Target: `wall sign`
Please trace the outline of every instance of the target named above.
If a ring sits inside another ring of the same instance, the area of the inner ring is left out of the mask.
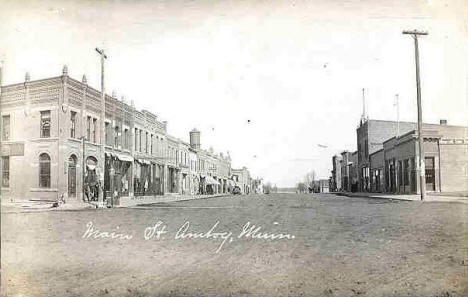
[[[24,143],[3,143],[1,146],[1,156],[24,156]]]

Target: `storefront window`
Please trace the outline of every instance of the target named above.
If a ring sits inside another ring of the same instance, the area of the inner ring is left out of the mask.
[[[39,156],[39,187],[44,188],[50,188],[51,184],[51,179],[50,172],[51,174],[50,165],[50,157],[48,154],[44,153]]]
[[[9,187],[9,180],[10,174],[9,176],[10,170],[10,162],[9,156],[5,156],[3,157],[2,158],[2,186],[5,187]]]
[[[409,159],[405,159],[407,160],[404,160],[404,184],[405,186],[409,185],[410,174],[409,167]]]
[[[93,157],[88,157],[86,160],[85,182],[84,186],[85,198],[88,201],[97,201],[98,199],[100,189],[99,188],[98,178],[96,170],[97,162],[97,160]]]

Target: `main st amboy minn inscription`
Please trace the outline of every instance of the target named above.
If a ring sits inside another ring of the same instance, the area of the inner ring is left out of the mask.
[[[215,231],[219,224],[218,220],[208,231],[202,232],[190,230],[190,221],[185,221],[183,225],[176,231],[173,238],[174,240],[195,239],[199,239],[222,240],[216,251],[216,253],[220,251],[226,242],[232,243],[236,239],[247,239],[268,240],[295,239],[294,235],[287,233],[270,233],[262,231],[262,227],[246,222],[237,236],[234,235],[232,231]],[[132,234],[120,233],[118,225],[113,232],[102,231],[94,227],[94,223],[91,221],[86,224],[87,229],[81,237],[86,239],[90,238],[93,239],[108,238],[115,239],[130,240],[134,237]],[[166,224],[162,221],[158,220],[153,226],[146,227],[143,233],[144,239],[147,240],[153,239],[160,240],[165,240],[165,234],[169,235],[169,231]],[[273,225],[278,225],[278,223],[274,221]]]

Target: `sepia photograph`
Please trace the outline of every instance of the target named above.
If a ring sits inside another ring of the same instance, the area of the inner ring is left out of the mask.
[[[0,0],[0,257],[0,297],[315,297],[468,297],[468,0]]]

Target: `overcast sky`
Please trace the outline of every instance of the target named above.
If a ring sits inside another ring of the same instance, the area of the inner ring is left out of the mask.
[[[362,110],[362,88],[365,88],[369,118],[396,120],[395,93],[400,95],[400,120],[416,121],[416,101],[413,39],[400,33],[406,29],[429,30],[429,35],[420,39],[423,116],[425,122],[438,123],[439,119],[447,119],[450,125],[468,125],[468,1],[417,0],[255,1],[15,1],[1,0],[0,5],[0,60],[4,60],[4,84],[23,82],[26,70],[30,72],[32,80],[60,75],[64,64],[68,65],[70,77],[80,80],[85,73],[91,86],[100,89],[100,64],[94,48],[103,46],[107,52],[106,87],[108,93],[115,89],[119,95],[134,101],[137,108],[153,111],[162,120],[167,120],[169,134],[188,141],[188,131],[195,127],[201,131],[202,147],[231,153],[234,167],[248,166],[254,177],[259,176],[280,186],[292,186],[308,171],[314,169],[320,177],[329,178],[332,155],[345,149],[356,150],[356,130]]]

